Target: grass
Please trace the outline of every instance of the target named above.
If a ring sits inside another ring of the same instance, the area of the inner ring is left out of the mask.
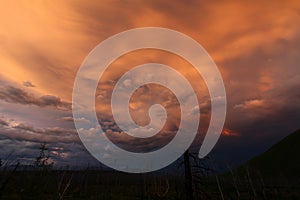
[[[65,170],[54,170],[48,169],[44,170],[36,169],[38,170],[6,171],[1,171],[0,176],[1,183],[8,178],[7,183],[1,192],[0,199],[5,199],[9,200],[14,199],[72,199],[76,200],[83,199],[109,199],[113,200],[128,199],[143,199],[147,200],[150,199],[157,200],[159,199],[182,200],[186,199],[185,178],[184,173],[170,174],[155,173],[141,174],[130,174],[113,171],[93,170],[88,169],[79,171]],[[278,181],[262,178],[258,173],[254,173],[250,168],[248,172],[242,174],[238,174],[234,172],[228,176],[201,172],[193,169],[193,181],[192,186],[194,189],[194,199],[293,199],[300,199],[300,188],[299,183],[285,180],[283,177],[277,177]],[[218,183],[216,180],[216,175],[218,178]]]
[[[245,165],[236,169],[229,168],[229,172],[221,175],[215,172],[212,160],[209,158],[203,160],[195,159],[189,159],[190,164],[191,182],[187,188],[187,181],[186,170],[181,170],[169,172],[155,172],[144,174],[131,174],[114,171],[88,169],[76,171],[67,169],[58,170],[54,170],[51,163],[48,162],[48,155],[44,154],[45,144],[41,145],[41,151],[34,164],[31,168],[17,170],[20,166],[19,162],[13,163],[2,163],[0,170],[0,199],[5,199],[9,200],[16,199],[41,199],[45,200],[50,199],[70,199],[79,200],[84,199],[135,200],[157,200],[162,199],[179,200],[183,200],[191,198],[204,200],[209,199],[283,199],[291,200],[294,199],[300,199],[299,158],[298,154],[300,147],[300,132],[296,131],[261,155],[251,160]],[[187,195],[188,191],[192,191],[193,195]],[[189,158],[195,158],[191,154]]]

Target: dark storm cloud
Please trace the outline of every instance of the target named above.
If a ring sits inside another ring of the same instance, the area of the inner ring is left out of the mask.
[[[91,162],[95,162],[92,157],[88,155],[86,150],[82,145],[75,129],[66,129],[58,127],[37,128],[30,125],[26,124],[19,123],[13,120],[8,120],[4,118],[0,118],[0,145],[5,147],[0,153],[0,158],[4,159],[9,155],[10,155],[8,159],[13,160],[20,160],[24,164],[28,164],[28,162],[33,162],[35,157],[39,155],[39,147],[42,143],[46,143],[51,159],[58,165],[66,165],[71,163],[79,165],[84,160],[90,160]]]
[[[6,120],[0,119],[0,127],[1,125],[4,126],[8,126],[8,122],[4,121]]]
[[[69,110],[71,109],[71,103],[66,102],[60,99],[59,97],[50,95],[45,95],[38,98],[31,94],[19,88],[12,86],[4,86],[0,87],[0,99],[10,103],[16,103],[26,105],[35,105],[41,107],[48,107],[46,106],[54,107],[58,109]]]
[[[299,47],[300,41],[300,37],[295,37],[294,40],[279,39],[273,43],[276,48],[271,49],[267,46],[259,48],[259,49],[246,57],[243,57],[222,63],[225,67],[233,70],[228,70],[227,81],[225,79],[225,84],[227,84],[228,108],[229,114],[231,121],[236,123],[236,124],[248,126],[249,122],[256,122],[270,120],[285,119],[284,121],[294,122],[293,128],[296,129],[298,125],[297,119],[295,119],[293,113],[298,112],[299,108],[300,94],[300,70],[299,65],[300,61],[299,56],[300,51]]]
[[[63,117],[58,120],[60,120],[70,122],[74,122],[74,118],[72,117]]]
[[[35,87],[35,85],[34,85],[29,81],[24,81],[23,84],[25,87]]]
[[[58,142],[65,143],[80,143],[76,130],[72,129],[66,129],[58,127],[40,128],[36,128],[32,126],[20,123],[17,123],[13,121],[10,121],[3,125],[0,125],[1,127],[1,133],[0,135],[3,137],[9,138],[13,140],[23,141],[38,142],[38,143],[45,142],[50,144],[54,144]]]

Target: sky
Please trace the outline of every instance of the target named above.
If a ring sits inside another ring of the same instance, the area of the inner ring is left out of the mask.
[[[98,165],[97,161],[87,152],[78,136],[72,115],[72,91],[77,71],[88,54],[100,43],[109,37],[120,32],[135,28],[148,27],[162,27],[172,29],[186,34],[201,44],[215,62],[223,78],[227,97],[227,116],[222,134],[215,148],[210,154],[217,160],[230,163],[241,163],[267,149],[281,139],[299,128],[300,110],[300,66],[300,5],[299,1],[193,1],[187,3],[180,1],[85,1],[81,0],[51,1],[1,1],[0,17],[0,158],[4,160],[19,160],[24,163],[31,163],[39,152],[39,145],[44,142],[48,145],[51,158],[57,165],[83,166],[88,164]],[[128,149],[134,147],[136,151],[150,151],[161,147],[173,138],[180,122],[178,102],[170,91],[157,85],[150,85],[141,88],[134,93],[129,105],[132,118],[144,126],[150,120],[146,112],[152,102],[159,102],[165,107],[169,114],[163,131],[146,142],[131,138],[115,126],[109,106],[111,93],[116,81],[128,70],[135,66],[149,62],[159,62],[173,67],[187,78],[197,93],[201,115],[199,134],[193,145],[198,147],[210,121],[210,103],[207,88],[202,78],[195,73],[195,69],[185,60],[171,53],[148,49],[129,53],[114,61],[100,79],[95,98],[98,119],[109,138],[123,148]],[[88,123],[85,118],[75,120]]]

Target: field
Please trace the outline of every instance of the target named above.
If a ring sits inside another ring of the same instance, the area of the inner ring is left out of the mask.
[[[300,199],[300,187],[299,156],[298,158],[300,130],[291,134],[262,154],[249,161],[245,164],[236,168],[228,167],[226,173],[220,173],[215,169],[216,163],[209,157],[199,160],[197,156],[186,151],[180,160],[172,165],[172,168],[169,168],[155,172],[143,174],[131,174],[119,172],[102,168],[93,168],[89,167],[79,170],[72,170],[68,168],[57,169],[49,160],[49,155],[44,152],[47,151],[46,144],[41,144],[40,149],[40,154],[35,159],[32,165],[22,165],[18,162],[0,162],[0,199],[76,199],[109,199],[113,200],[126,199],[156,200],[163,199],[177,200],[236,199],[284,199],[289,200],[296,199]]]
[[[100,169],[88,169],[75,171],[66,169],[56,170],[48,168],[27,169],[17,170],[18,166],[14,164],[9,170],[1,166],[0,181],[0,199],[103,199],[176,199],[180,200],[187,199],[300,199],[300,182],[296,180],[292,180],[280,175],[272,178],[263,178],[259,172],[252,171],[247,168],[236,170],[230,170],[225,174],[215,174],[202,166],[191,166],[191,179],[187,176],[186,171],[181,170],[170,172],[162,171],[145,174],[130,174]]]

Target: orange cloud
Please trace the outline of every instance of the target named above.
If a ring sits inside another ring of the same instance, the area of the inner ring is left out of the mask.
[[[267,52],[273,51],[273,42],[280,38],[292,40],[298,31],[298,24],[293,22],[299,21],[299,1],[277,2],[269,2],[265,1],[255,4],[246,1],[240,2],[236,1],[228,2],[192,2],[185,4],[180,1],[173,1],[169,3],[157,1],[131,1],[127,2],[97,1],[60,1],[36,1],[28,3],[27,1],[17,1],[18,7],[15,1],[2,2],[0,10],[1,37],[0,58],[1,74],[15,81],[30,81],[36,85],[35,91],[53,94],[70,101],[73,83],[78,67],[90,50],[96,45],[111,35],[127,29],[146,26],[161,26],[175,29],[189,35],[201,43],[218,63],[241,56],[246,56],[259,48]],[[220,68],[225,77],[228,72],[222,66]]]
[[[255,99],[253,100],[249,100],[244,102],[244,103],[236,105],[234,108],[239,109],[237,108],[244,109],[251,109],[258,108],[266,106],[265,105],[264,101],[259,99]]]
[[[204,47],[216,62],[223,76],[228,97],[229,117],[239,121],[243,112],[262,108],[260,115],[267,113],[267,109],[274,107],[282,107],[291,99],[298,100],[293,96],[294,92],[288,92],[299,85],[299,52],[300,40],[299,36],[300,6],[299,1],[272,2],[266,1],[253,2],[249,1],[213,2],[192,1],[188,4],[181,1],[100,1],[55,1],[3,1],[0,8],[0,77],[15,83],[32,83],[35,87],[29,88],[40,96],[49,95],[61,97],[63,102],[71,102],[73,82],[79,66],[89,52],[99,43],[114,34],[133,28],[149,26],[160,26],[180,31],[192,37]],[[136,65],[148,62],[160,62],[173,67],[179,71],[191,82],[197,93],[201,111],[201,105],[205,111],[209,110],[208,95],[206,86],[199,75],[195,75],[195,71],[189,63],[171,54],[159,51],[146,50],[139,52],[133,52],[117,59],[109,68],[100,81],[101,87],[96,96],[97,108],[100,112],[110,115],[110,93],[116,80],[127,70]],[[209,112],[204,112],[208,114],[203,121],[208,122]],[[132,106],[141,105],[137,102],[132,102]],[[269,101],[279,96],[279,101]],[[280,97],[283,92],[287,97]]]
[[[227,136],[236,136],[234,137],[239,136],[241,135],[239,133],[229,129],[225,128],[224,128],[222,132],[222,135]]]

